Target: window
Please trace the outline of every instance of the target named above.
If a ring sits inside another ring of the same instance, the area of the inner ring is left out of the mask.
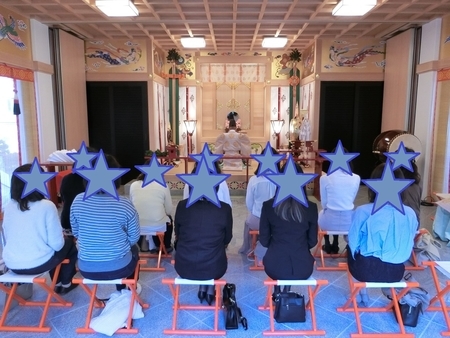
[[[20,155],[18,120],[17,116],[13,114],[14,104],[14,81],[12,78],[0,77],[0,153],[0,211],[3,212],[3,208],[10,201],[10,183],[13,170],[19,166],[21,161]]]

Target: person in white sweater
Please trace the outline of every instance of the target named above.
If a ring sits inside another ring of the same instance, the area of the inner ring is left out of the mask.
[[[140,174],[135,182],[132,183],[130,187],[130,199],[138,212],[141,231],[141,233],[145,233],[144,228],[152,232],[161,231],[165,231],[164,238],[164,244],[168,253],[172,252],[173,250],[171,242],[172,239],[173,227],[172,217],[171,217],[173,206],[170,190],[167,186],[165,187],[154,181],[143,188],[143,183],[144,175]],[[153,241],[156,247],[159,248],[160,244],[159,238],[157,236],[153,236]],[[145,252],[145,246],[144,242],[145,238],[141,238],[141,250]],[[158,249],[152,249],[151,252],[156,253]]]
[[[246,204],[248,211],[248,215],[244,225],[243,239],[243,243],[238,252],[242,254],[249,254],[251,251],[251,239],[249,235],[249,230],[259,230],[260,217],[263,203],[275,196],[277,186],[263,175],[257,177],[261,164],[259,163],[257,168],[247,185],[246,198]],[[276,150],[272,148],[273,154],[279,154]],[[280,171],[279,163],[278,165],[277,163],[278,171]],[[264,149],[262,153],[264,155]]]
[[[14,175],[11,179],[11,200],[5,207],[4,211],[3,230],[5,243],[3,251],[3,258],[7,267],[15,273],[27,275],[39,274],[49,271],[52,279],[56,268],[64,259],[69,258],[69,264],[62,264],[55,291],[60,294],[67,294],[79,284],[71,284],[72,279],[76,272],[75,266],[78,253],[72,237],[63,237],[63,230],[55,204],[47,199],[40,192],[34,191],[22,198],[22,194],[26,183]],[[32,164],[26,164],[15,169],[14,173],[21,172],[30,172]]]
[[[329,175],[320,176],[320,192],[322,209],[319,214],[318,219],[319,227],[324,230],[348,231],[351,225],[354,206],[353,203],[359,188],[360,182],[360,176],[354,173],[351,175],[340,169]],[[333,243],[330,244],[329,235],[324,235],[325,243],[322,248],[327,254],[339,252],[338,239],[338,235],[333,235]]]

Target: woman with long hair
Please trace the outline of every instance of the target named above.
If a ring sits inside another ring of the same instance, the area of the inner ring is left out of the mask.
[[[263,258],[264,269],[268,276],[273,279],[288,280],[301,280],[309,278],[312,273],[315,260],[310,251],[317,243],[318,227],[317,221],[318,217],[317,205],[309,200],[307,207],[291,197],[289,197],[273,208],[274,198],[263,203],[262,208],[260,222],[260,236],[259,241],[267,250]],[[300,166],[296,163],[296,167],[298,174],[303,172]],[[306,197],[306,189],[304,191]]]
[[[60,294],[67,293],[79,285],[70,283],[76,272],[75,266],[77,258],[77,249],[71,237],[64,237],[56,206],[53,202],[45,198],[43,194],[37,191],[32,192],[26,196],[22,196],[26,183],[13,174],[11,181],[11,200],[5,207],[3,225],[5,244],[3,251],[3,258],[7,267],[15,273],[27,275],[37,274],[49,271],[52,278],[56,267],[65,259],[69,258],[69,263],[61,265],[60,274],[57,281],[55,291]],[[15,169],[14,173],[30,172],[32,164],[25,164]]]
[[[403,197],[403,203],[413,209],[416,215],[418,223],[418,229],[420,225],[420,211],[422,191],[421,182],[421,176],[418,170],[415,160],[411,160],[411,165],[413,170],[411,171],[406,168],[402,167],[400,168],[403,174],[404,178],[409,179],[413,179],[414,183],[410,185],[404,190],[402,195]],[[404,149],[408,152],[414,152],[414,150],[407,147]]]

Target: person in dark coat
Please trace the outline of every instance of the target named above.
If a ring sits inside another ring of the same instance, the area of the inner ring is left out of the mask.
[[[312,274],[315,261],[310,251],[318,242],[318,209],[315,203],[308,201],[308,207],[304,206],[292,197],[289,197],[273,208],[274,198],[263,203],[260,221],[260,230],[259,239],[262,246],[266,247],[267,251],[264,256],[263,261],[265,272],[271,278],[277,280],[301,280],[308,279]],[[301,173],[301,169],[297,167],[297,171]]]
[[[414,211],[416,215],[418,223],[418,230],[420,226],[420,211],[422,191],[421,180],[421,176],[418,170],[415,160],[411,160],[411,165],[414,171],[411,171],[403,167],[399,168],[402,172],[405,179],[413,179],[414,183],[409,186],[403,191],[402,196],[402,200],[404,205],[411,207]],[[408,152],[414,152],[414,150],[407,147],[404,149]]]
[[[65,233],[71,234],[70,213],[70,209],[73,202],[76,196],[81,193],[85,192],[85,181],[81,176],[74,172],[72,172],[63,177],[60,189],[60,193],[61,199],[63,203],[60,217],[62,226],[67,232]],[[99,151],[91,147],[87,147],[86,150],[90,153],[95,153]]]
[[[260,224],[260,242],[263,246],[268,248],[263,260],[264,267],[265,271],[270,278],[280,280],[299,280],[308,279],[311,275],[313,271],[314,259],[309,250],[317,244],[318,227],[317,222],[318,215],[317,206],[315,203],[308,201],[308,209],[295,200],[290,197],[278,205],[277,207],[273,208],[274,198],[263,203]]]
[[[176,247],[175,269],[181,278],[196,280],[220,279],[225,274],[227,267],[226,247],[232,239],[232,227],[233,223],[232,214],[232,210],[229,204],[220,201],[220,208],[214,204],[204,199],[200,200],[186,208],[188,198],[179,202],[176,210],[175,217],[174,227],[176,239]],[[201,302],[206,298],[207,302],[211,304],[214,298],[214,286],[200,286],[198,296]]]

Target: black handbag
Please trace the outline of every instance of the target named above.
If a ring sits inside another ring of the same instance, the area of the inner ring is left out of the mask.
[[[400,303],[401,302],[398,303],[402,319],[405,326],[416,327],[418,322],[419,315],[422,311],[422,303],[418,302],[416,306],[412,306],[406,303]],[[396,314],[395,312],[395,308],[393,308],[394,314]],[[396,315],[396,320],[399,321],[397,320],[397,316]]]
[[[227,283],[223,289],[223,307],[225,311],[225,326],[227,330],[238,329],[240,321],[245,330],[249,329],[248,328],[247,320],[244,316],[243,318],[241,310],[237,305],[235,294],[236,288],[235,284]]]
[[[292,291],[284,291],[273,295],[273,299],[275,303],[274,318],[278,323],[297,322],[306,322],[305,305],[304,296]]]

